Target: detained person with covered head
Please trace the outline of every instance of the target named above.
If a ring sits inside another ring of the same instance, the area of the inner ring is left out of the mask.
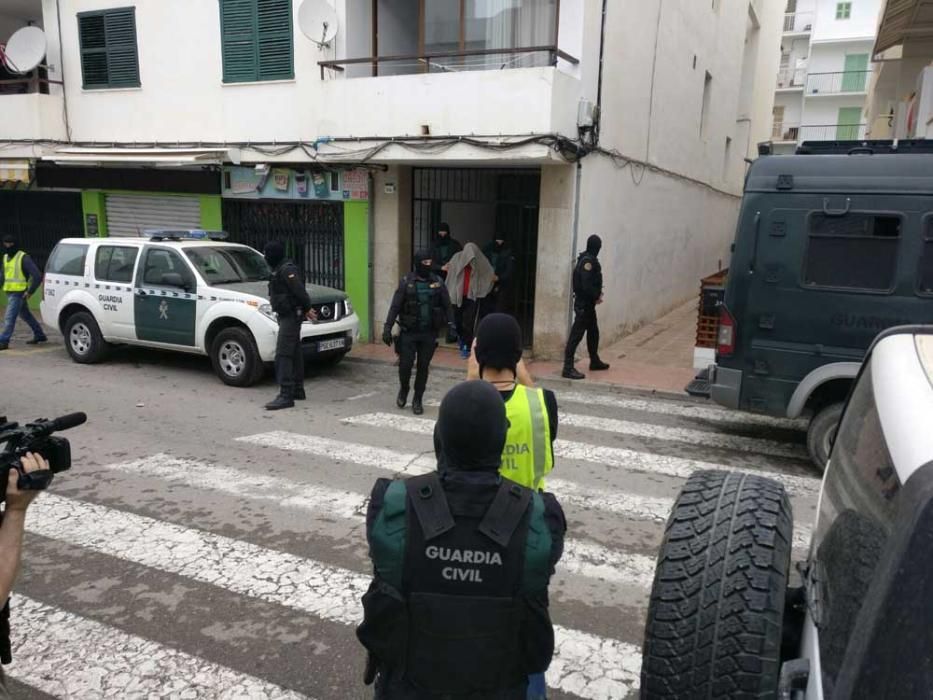
[[[562,551],[566,522],[556,499],[501,478],[498,471],[508,432],[504,402],[489,382],[469,381],[455,386],[442,401],[434,435],[439,471],[402,480],[379,479],[372,492],[367,517],[367,535],[375,578],[363,598],[364,618],[356,633],[369,654],[364,682],[376,684],[375,697],[389,699],[526,700],[529,675],[545,671],[553,655],[554,637],[548,610],[548,585]]]

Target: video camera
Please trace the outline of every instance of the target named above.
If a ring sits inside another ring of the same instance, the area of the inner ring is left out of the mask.
[[[0,503],[5,499],[5,491],[9,469],[16,469],[19,473],[17,485],[20,490],[44,490],[50,485],[55,474],[67,470],[71,467],[71,455],[70,444],[67,439],[52,436],[53,433],[76,427],[86,422],[86,415],[80,412],[66,415],[52,420],[40,419],[22,426],[15,422],[8,422],[5,416],[0,417],[0,489]],[[20,460],[28,452],[39,454],[49,463],[49,469],[37,470],[27,473],[23,471]]]

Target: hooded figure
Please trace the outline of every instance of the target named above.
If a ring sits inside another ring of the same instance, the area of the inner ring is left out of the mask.
[[[0,334],[0,351],[7,349],[15,328],[17,318],[22,318],[33,332],[33,337],[25,343],[32,345],[47,342],[47,337],[41,325],[31,312],[28,305],[29,297],[36,292],[42,282],[42,274],[30,256],[21,249],[15,236],[6,233],[3,238],[0,250],[0,287],[7,296],[7,307]]]
[[[573,274],[574,319],[566,347],[562,376],[571,379],[581,379],[585,376],[575,368],[575,352],[584,335],[587,339],[587,347],[590,358],[590,370],[596,371],[609,369],[609,365],[601,360],[598,353],[599,333],[596,311],[596,306],[603,301],[603,280],[600,263],[597,257],[602,247],[602,239],[597,235],[591,235],[587,240],[586,250],[579,255]]]
[[[566,525],[561,507],[550,494],[537,493],[500,479],[497,474],[508,431],[504,405],[496,390],[488,382],[472,381],[456,385],[442,400],[434,435],[436,450],[444,466],[436,472],[403,480],[378,479],[371,496],[367,517],[367,534],[375,577],[363,600],[364,618],[356,634],[369,653],[365,683],[376,682],[375,697],[390,700],[525,700],[529,675],[545,671],[553,653],[553,630],[548,613],[547,586],[561,552]],[[526,534],[531,530],[551,536],[531,537]]]
[[[460,338],[460,356],[465,359],[469,358],[470,348],[480,314],[482,300],[491,292],[494,285],[495,273],[493,267],[474,243],[467,243],[463,250],[455,255],[450,261],[446,283],[452,304],[456,310],[457,331]]]

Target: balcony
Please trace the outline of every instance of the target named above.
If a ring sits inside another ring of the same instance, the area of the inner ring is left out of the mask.
[[[811,11],[803,12],[785,13],[784,18],[783,31],[784,35],[791,34],[805,35],[811,33],[815,13]]]
[[[27,77],[27,79],[5,80],[0,81],[0,114],[4,115],[0,123],[0,139],[12,139],[64,140],[66,136],[63,116],[64,104],[62,94],[47,94],[49,82]]]
[[[798,139],[799,129],[799,124],[788,124],[777,120],[773,125],[771,139],[774,143],[796,143]]]
[[[798,133],[798,141],[847,141],[864,139],[867,126],[864,122],[856,124],[805,125],[800,127]]]
[[[842,71],[844,72],[811,73],[807,76],[806,93],[809,96],[823,95],[860,94],[866,93],[869,79],[873,71]]]
[[[802,90],[806,82],[807,74],[805,68],[786,68],[779,71],[776,83],[776,89],[785,91]]]
[[[433,73],[451,73],[556,66],[561,61],[574,66],[578,60],[559,48],[560,3],[556,0],[518,0],[464,3],[460,0],[357,0],[347,6],[348,43],[345,57],[319,62],[322,78],[351,78]]]

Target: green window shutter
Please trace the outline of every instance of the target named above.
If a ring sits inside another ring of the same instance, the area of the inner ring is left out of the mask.
[[[85,89],[136,87],[140,86],[135,18],[135,8],[121,8],[99,12],[83,13],[78,14],[79,38],[83,83]]]
[[[293,29],[291,0],[221,0],[221,27],[223,74],[223,82],[239,82],[290,79],[294,77],[293,58]]]
[[[290,79],[294,77],[293,62],[293,36],[291,0],[257,0],[258,30],[259,80],[267,80]]]
[[[221,25],[223,76],[223,82],[243,82],[257,80],[259,67],[257,33],[256,0],[221,0]]]

